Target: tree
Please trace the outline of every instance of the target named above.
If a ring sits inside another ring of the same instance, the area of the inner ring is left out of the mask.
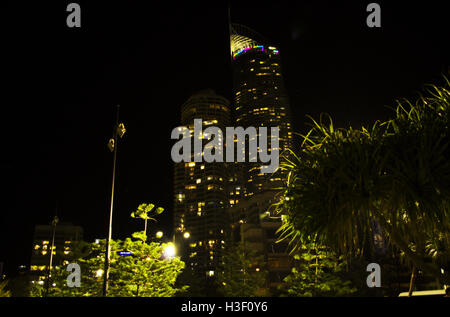
[[[150,217],[150,214],[158,215],[162,213],[165,209],[161,207],[157,207],[155,210],[155,205],[150,203],[150,204],[143,203],[138,206],[137,210],[132,212],[131,215],[132,218],[139,218],[144,220],[144,231],[145,237],[147,234],[147,221],[150,220],[156,221],[154,218]]]
[[[172,296],[180,289],[175,286],[175,282],[184,267],[184,262],[177,258],[164,258],[163,253],[165,248],[169,245],[155,242],[145,243],[146,238],[142,232],[133,234],[134,239],[128,238],[123,241],[111,240],[111,264],[109,296],[129,297],[133,296],[150,297],[167,297]],[[53,269],[51,282],[55,285],[50,289],[49,296],[102,296],[102,279],[106,241],[102,240],[97,243],[89,243],[83,242],[76,245],[72,257],[71,262],[79,264],[81,269],[81,287],[67,287],[67,278],[70,273],[66,271],[66,267],[58,266]],[[33,289],[32,296],[40,296],[42,286],[36,284]]]
[[[287,185],[275,207],[284,222],[280,231],[282,237],[290,240],[294,249],[309,241],[309,237],[317,236],[319,244],[332,247],[334,251],[347,255],[360,255],[367,251],[367,242],[372,236],[371,222],[375,220],[380,224],[389,242],[401,251],[414,269],[420,269],[440,279],[443,284],[450,284],[448,272],[441,273],[442,263],[428,261],[427,244],[440,241],[448,255],[450,224],[449,217],[450,195],[450,84],[446,78],[444,87],[428,86],[425,96],[420,96],[414,104],[407,100],[398,101],[394,119],[384,123],[376,122],[371,129],[334,129],[331,118],[328,123],[321,119],[319,123],[313,120],[314,126],[305,137],[299,153],[292,161],[287,159],[281,166],[289,172]]]
[[[0,281],[0,297],[11,297],[11,292],[8,290],[6,288],[8,284],[8,282],[6,281]]]
[[[299,253],[294,256],[295,264],[290,275],[284,279],[285,284],[280,287],[281,296],[307,297],[326,296],[343,296],[350,295],[358,291],[349,280],[345,280],[344,276],[345,269],[347,264],[342,257],[339,257],[327,248],[318,246],[313,243],[307,245],[303,245]]]
[[[264,288],[266,285],[267,270],[265,268],[263,256],[258,255],[256,251],[252,250],[248,247],[244,247],[244,243],[240,243],[231,247],[223,253],[222,264],[218,271],[217,282],[219,286],[219,290],[225,297],[247,297],[260,296],[264,294]]]

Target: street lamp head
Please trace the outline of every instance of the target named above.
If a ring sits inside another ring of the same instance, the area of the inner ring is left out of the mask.
[[[109,139],[109,140],[107,145],[109,150],[112,152],[114,151],[115,142],[113,138]]]
[[[120,138],[122,138],[126,131],[126,129],[123,123],[121,123],[118,125],[117,132]]]
[[[189,232],[185,232],[183,235],[184,238],[186,239],[190,238],[190,233]]]
[[[156,231],[156,238],[160,239],[161,238],[163,237],[163,232],[162,231],[158,231],[157,233]]]

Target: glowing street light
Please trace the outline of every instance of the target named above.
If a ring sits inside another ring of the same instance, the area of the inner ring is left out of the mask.
[[[168,243],[163,250],[163,256],[166,258],[170,259],[175,257],[176,253],[176,249],[174,244],[172,243]]]
[[[99,278],[103,276],[104,270],[100,269],[96,271],[96,277]]]
[[[190,233],[189,232],[185,232],[183,235],[184,238],[187,239],[190,237]]]
[[[163,236],[163,232],[162,231],[158,231],[157,233],[156,231],[156,238],[161,239]]]

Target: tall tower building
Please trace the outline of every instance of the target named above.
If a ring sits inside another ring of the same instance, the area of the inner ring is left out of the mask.
[[[245,26],[237,24],[230,24],[230,42],[233,78],[233,89],[235,124],[244,128],[253,127],[266,127],[269,132],[271,127],[279,127],[279,155],[292,147],[293,138],[290,106],[282,75],[280,53],[278,49],[261,35]],[[263,174],[260,168],[263,163],[237,163],[238,181],[242,186],[240,202],[229,208],[229,217],[233,240],[239,240],[248,248],[255,250],[264,256],[268,273],[267,289],[274,290],[282,282],[284,277],[290,273],[292,260],[286,243],[277,243],[277,230],[281,225],[280,221],[270,217],[269,207],[277,200],[275,194],[278,188],[282,187],[287,175],[280,170],[272,174]],[[267,143],[270,150],[270,137]]]
[[[183,251],[182,258],[186,263],[187,269],[191,268],[195,272],[207,280],[214,277],[216,268],[226,241],[227,222],[227,210],[229,202],[226,190],[230,169],[226,167],[228,163],[214,162],[210,163],[202,162],[194,162],[192,153],[190,162],[176,163],[174,169],[174,210],[175,242],[179,250]],[[193,139],[194,119],[202,119],[202,129],[212,126],[219,127],[223,132],[230,123],[230,109],[228,100],[218,95],[212,90],[205,90],[191,96],[182,106],[181,113],[181,125],[189,129]],[[204,139],[203,146],[210,141]],[[207,137],[205,134],[200,137]],[[226,140],[219,140],[220,143]]]
[[[284,84],[281,68],[281,62],[279,50],[268,42],[263,36],[245,26],[237,24],[230,24],[230,43],[232,63],[234,107],[236,124],[245,128],[250,127],[257,128],[263,126],[267,127],[270,133],[270,127],[279,127],[279,145],[280,155],[285,150],[291,147],[293,138],[292,132],[289,99]],[[241,174],[243,178],[244,196],[248,197],[258,193],[280,187],[283,176],[280,171],[273,174],[263,174],[260,170],[261,163],[250,163],[245,166]],[[267,145],[270,149],[270,137]]]

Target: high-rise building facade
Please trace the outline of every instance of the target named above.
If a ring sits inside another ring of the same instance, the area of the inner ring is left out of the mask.
[[[245,128],[266,126],[270,132],[270,127],[279,127],[279,148],[280,154],[292,146],[293,136],[291,122],[291,114],[289,100],[283,80],[279,50],[256,32],[242,25],[236,24],[230,24],[230,42],[233,77],[233,91],[235,119],[236,124]],[[242,172],[244,191],[244,196],[248,197],[258,193],[280,187],[283,176],[281,171],[271,174],[265,174],[260,171],[261,163],[247,163]],[[271,146],[269,137],[268,146],[269,150]]]
[[[278,49],[258,33],[244,26],[236,24],[230,24],[230,42],[233,77],[233,89],[235,124],[245,128],[252,127],[266,127],[269,132],[271,127],[279,127],[279,154],[281,155],[292,147],[293,139],[290,104],[282,75],[280,53]],[[283,171],[279,170],[271,174],[263,174],[260,168],[263,163],[246,163],[238,166],[238,181],[243,189],[239,203],[229,208],[230,225],[235,242],[239,241],[249,248],[264,256],[268,273],[267,288],[273,291],[282,282],[284,277],[290,272],[292,260],[286,243],[278,243],[276,231],[281,225],[281,221],[272,218],[269,210],[271,205],[276,202],[276,193],[286,180],[286,175]],[[269,151],[271,147],[270,137],[267,141]]]
[[[176,163],[174,169],[174,212],[175,242],[187,267],[207,280],[216,275],[220,265],[222,251],[229,242],[240,240],[264,255],[269,269],[269,277],[268,286],[275,286],[290,269],[288,255],[283,245],[276,244],[275,232],[281,223],[271,220],[264,220],[262,216],[274,201],[274,195],[283,182],[285,176],[279,171],[272,174],[261,174],[261,166],[268,163],[249,163],[249,158],[247,154],[245,162],[194,162],[194,153],[191,153],[191,162]],[[293,137],[292,133],[290,107],[281,72],[281,62],[278,49],[255,32],[243,26],[232,24],[230,30],[233,83],[233,104],[231,108],[229,101],[210,90],[205,90],[193,95],[181,107],[181,126],[189,128],[191,139],[194,139],[194,119],[202,119],[203,130],[210,126],[217,126],[225,133],[227,126],[249,128],[267,127],[270,135],[270,127],[279,127],[279,154],[291,147]],[[226,144],[225,134],[219,142],[223,147],[235,146],[238,140],[234,138],[234,144]],[[208,137],[202,133],[199,137],[202,141],[202,148],[209,142]],[[269,152],[272,145],[269,136],[267,142]]]
[[[53,254],[52,266],[68,265],[69,263],[67,259],[72,251],[72,244],[81,241],[83,237],[83,231],[82,227],[73,225],[69,223],[62,222],[57,224],[55,228],[55,237],[53,249],[51,251],[53,233],[53,229],[52,225],[36,225],[35,228],[33,242],[33,248],[31,258],[30,270],[32,282],[43,283],[47,275],[50,261],[50,252],[54,253]]]
[[[228,223],[226,210],[229,204],[227,185],[230,178],[230,170],[225,162],[194,162],[194,154],[191,153],[191,162],[184,162],[176,163],[174,169],[174,210],[175,242],[187,267],[206,279],[214,277],[221,252],[225,245],[227,227]],[[227,99],[218,95],[212,90],[205,90],[191,96],[182,106],[181,113],[181,125],[190,129],[191,139],[194,135],[194,119],[202,119],[202,130],[213,126],[225,131],[225,127],[229,125],[231,120],[229,103]],[[203,133],[198,137],[202,139],[202,149],[208,142],[208,136]],[[224,146],[225,140],[218,140],[220,145]]]

